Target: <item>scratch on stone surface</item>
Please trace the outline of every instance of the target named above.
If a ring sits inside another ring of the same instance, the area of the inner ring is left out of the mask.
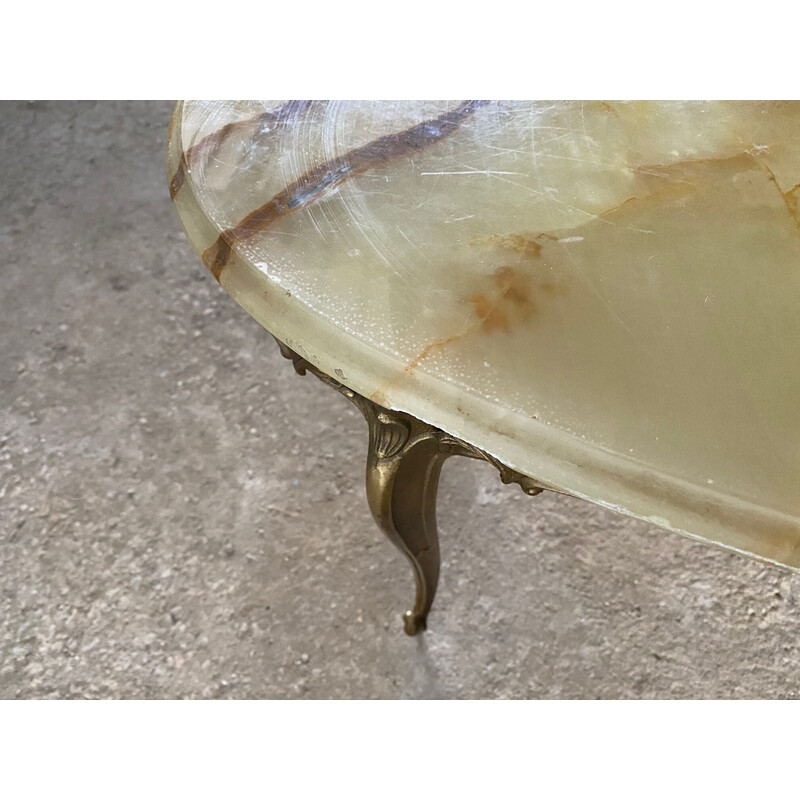
[[[505,182],[522,189],[528,192],[528,193],[543,197],[544,193],[543,192],[524,185],[524,184],[509,180],[508,178],[502,177],[497,173],[494,173],[493,176],[498,180]]]
[[[405,232],[401,229],[399,225],[395,225],[396,229],[400,234],[425,261],[433,267],[433,263],[429,257],[425,253],[423,249],[412,241]]]
[[[518,159],[519,155],[525,154],[525,151],[521,149],[511,148],[506,148],[493,145],[487,143],[485,147],[499,152],[491,155],[490,157],[494,158],[500,156],[505,153],[511,154],[514,156],[514,160]]]
[[[584,159],[575,157],[544,153],[539,152],[538,155],[542,158],[549,158],[559,160],[571,161],[579,163],[584,163],[602,167],[607,167],[611,169],[619,169],[620,167],[624,167],[624,164],[613,164],[590,159]]]
[[[484,170],[467,170],[465,171],[452,171],[430,172],[423,172],[419,174],[422,176],[432,176],[455,175],[524,175],[525,173],[514,172],[510,171]]]
[[[248,214],[236,225],[221,232],[215,242],[205,250],[201,259],[218,281],[236,244],[246,241],[269,228],[278,220],[302,208],[307,208],[356,175],[385,165],[402,157],[408,157],[451,136],[464,122],[490,101],[469,100],[433,119],[421,122],[402,131],[390,133],[313,167],[272,197],[269,201]]]
[[[247,127],[270,124],[276,124],[289,122],[306,112],[311,105],[311,101],[288,101],[277,108],[268,110],[248,118],[231,122],[214,131],[181,153],[178,169],[170,182],[170,195],[173,201],[185,182],[185,177],[193,163],[205,152],[212,151],[235,132]]]
[[[609,300],[602,295],[569,251],[570,250],[564,249],[564,253],[572,265],[574,271],[578,273],[590,290],[601,302],[611,316],[626,332],[637,344],[637,346],[641,346],[640,342],[629,327],[613,308]]]

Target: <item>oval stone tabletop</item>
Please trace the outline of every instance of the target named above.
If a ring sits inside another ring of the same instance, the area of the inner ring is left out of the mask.
[[[380,405],[409,413],[486,451],[511,468],[553,487],[670,529],[793,567],[800,567],[800,104],[761,102],[262,102],[181,102],[172,117],[168,161],[170,190],[189,240],[215,278],[265,328],[325,373]]]

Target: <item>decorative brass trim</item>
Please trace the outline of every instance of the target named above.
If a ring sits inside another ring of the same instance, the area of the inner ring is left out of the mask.
[[[281,354],[292,362],[296,372],[302,376],[309,372],[348,398],[361,410],[369,425],[369,446],[366,469],[366,488],[370,509],[379,527],[410,561],[416,578],[416,597],[414,607],[403,615],[405,633],[415,635],[424,631],[437,586],[440,567],[440,559],[435,510],[439,476],[443,462],[453,454],[486,461],[497,467],[503,484],[517,483],[526,494],[533,496],[545,490],[560,491],[512,469],[481,449],[406,413],[385,408],[353,391],[328,375],[276,338]]]

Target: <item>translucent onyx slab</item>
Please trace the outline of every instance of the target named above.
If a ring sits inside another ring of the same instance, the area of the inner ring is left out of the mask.
[[[544,483],[664,527],[790,566],[800,567],[800,211],[800,104],[761,102],[263,102],[184,102],[175,109],[169,139],[169,187],[191,244],[224,288],[262,325],[319,368],[379,404],[409,413],[489,452],[505,464]]]

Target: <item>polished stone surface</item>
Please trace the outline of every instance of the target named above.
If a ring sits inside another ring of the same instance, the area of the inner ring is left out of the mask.
[[[534,498],[499,482],[493,466],[455,457],[445,464],[438,498],[444,568],[428,636],[410,640],[393,618],[413,589],[406,563],[375,526],[365,500],[363,483],[366,424],[352,404],[314,379],[297,377],[267,334],[211,279],[188,246],[166,191],[163,167],[171,103],[0,103],[0,154],[8,182],[0,201],[3,287],[0,297],[0,563],[0,697],[105,698],[790,698],[800,696],[800,574],[707,546],[592,504],[548,492]]]
[[[329,374],[382,405],[405,410],[491,452],[510,466],[552,485],[660,525],[792,566],[800,566],[800,510],[796,489],[800,475],[800,364],[795,356],[800,334],[800,221],[796,207],[800,170],[800,105],[793,103],[530,103],[504,102],[294,103],[186,103],[176,108],[170,135],[169,172],[171,192],[190,241],[225,289],[264,326]]]

